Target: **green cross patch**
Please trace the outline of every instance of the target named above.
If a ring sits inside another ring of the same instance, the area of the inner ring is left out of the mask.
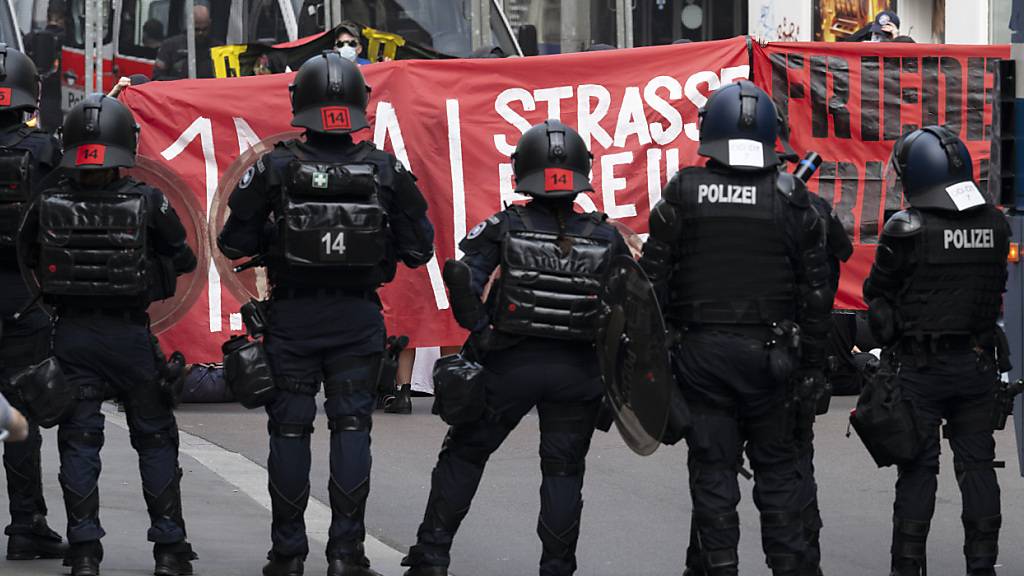
[[[318,189],[327,189],[328,187],[329,176],[327,172],[318,172],[313,172],[312,181],[312,187]]]

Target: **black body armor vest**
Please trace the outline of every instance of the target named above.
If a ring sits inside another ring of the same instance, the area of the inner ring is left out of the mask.
[[[919,212],[923,218],[922,231],[916,236],[914,249],[917,256],[917,264],[899,301],[899,310],[906,335],[983,334],[993,330],[1000,314],[1007,273],[1006,264],[1008,241],[1005,217],[991,205],[958,217],[935,211]]]
[[[33,160],[30,152],[13,148],[31,133],[31,129],[22,129],[17,132],[13,143],[0,147],[0,247],[14,247],[23,211],[31,196]]]
[[[493,323],[497,330],[519,335],[572,340],[594,340],[596,331],[596,321],[600,306],[599,294],[611,259],[612,247],[609,241],[592,238],[588,235],[600,222],[596,219],[579,235],[564,234],[561,239],[556,233],[534,231],[524,209],[517,209],[526,229],[511,230],[502,242],[501,275],[495,288]]]
[[[331,274],[344,274],[370,276],[369,272],[388,258],[389,242],[386,211],[382,202],[380,185],[375,165],[368,163],[343,164],[312,160],[296,147],[288,146],[296,158],[289,163],[279,205],[276,210],[280,234],[278,243],[279,259],[284,265]]]
[[[796,315],[796,277],[783,234],[782,211],[787,200],[776,188],[776,172],[748,174],[735,173],[723,174],[704,168],[690,168],[679,173],[677,186],[666,191],[665,200],[676,205],[680,216],[679,258],[670,278],[671,295],[667,313],[668,319],[680,324],[769,324],[782,320],[794,320]]]
[[[65,181],[60,187],[43,192],[39,212],[39,233],[40,255],[37,274],[44,296],[101,296],[146,297],[149,288],[147,230],[148,208],[141,184],[125,179],[116,188],[95,190],[73,188]]]

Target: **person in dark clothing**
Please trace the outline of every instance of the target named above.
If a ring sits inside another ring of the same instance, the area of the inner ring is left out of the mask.
[[[464,257],[445,262],[444,278],[452,295],[453,311],[459,324],[472,331],[467,346],[482,364],[487,407],[479,421],[452,426],[447,435],[432,475],[430,495],[416,542],[401,564],[410,567],[405,576],[444,576],[448,570],[452,542],[481,480],[487,461],[527,412],[536,407],[540,418],[541,506],[537,529],[542,545],[539,573],[543,576],[561,576],[575,573],[585,458],[588,451],[603,391],[594,343],[600,306],[598,299],[603,278],[613,257],[630,254],[624,240],[602,213],[577,213],[572,200],[580,192],[592,190],[588,177],[592,158],[580,136],[571,128],[553,119],[525,131],[512,157],[517,191],[533,198],[526,206],[511,206],[475,226],[460,244]],[[497,267],[502,270],[485,303],[480,302],[486,284]]]
[[[717,90],[702,112],[700,154],[709,158],[707,166],[682,169],[667,185],[662,200],[652,209],[649,238],[640,261],[660,295],[669,324],[682,342],[672,350],[676,376],[693,414],[693,429],[687,439],[690,449],[688,462],[699,565],[688,565],[686,575],[735,576],[738,572],[739,519],[735,509],[740,496],[736,475],[744,445],[755,474],[754,500],[761,512],[763,548],[774,576],[796,576],[801,569],[807,547],[803,518],[807,488],[800,447],[808,436],[817,400],[824,388],[824,343],[833,293],[829,284],[824,222],[814,209],[803,181],[777,169],[781,161],[774,150],[778,134],[778,116],[769,96],[750,82],[740,81]],[[799,322],[799,344],[793,340]]]
[[[65,151],[60,167],[68,175],[46,185],[19,230],[19,246],[26,246],[22,266],[33,271],[44,302],[54,309],[53,354],[59,362],[66,379],[77,391],[77,403],[57,431],[61,463],[60,479],[67,511],[70,549],[65,559],[73,576],[96,576],[104,554],[100,540],[105,534],[99,520],[98,481],[104,422],[101,406],[104,399],[117,395],[125,405],[132,444],[139,454],[143,491],[151,522],[148,537],[154,544],[155,575],[180,576],[192,574],[191,560],[196,557],[187,541],[181,501],[177,426],[163,381],[146,309],[152,301],[173,297],[177,276],[194,270],[197,262],[181,222],[163,192],[122,175],[119,169],[134,166],[138,128],[130,111],[115,99],[96,94],[87,97],[67,114],[63,128]]]
[[[992,419],[998,382],[997,364],[1008,369],[998,324],[1007,275],[1010,228],[1002,212],[985,198],[973,180],[973,162],[965,144],[946,127],[928,126],[904,135],[894,146],[886,177],[887,195],[902,193],[909,208],[892,216],[885,224],[874,262],[863,289],[872,333],[899,364],[894,383],[916,411],[921,450],[913,461],[899,465],[893,519],[891,576],[924,576],[926,572],[926,542],[935,505],[940,447],[940,424],[946,420],[944,432],[952,447],[955,476],[962,494],[966,566],[968,576],[995,576],[1001,518],[1000,490],[994,468],[995,448]]]
[[[25,116],[36,109],[39,92],[39,78],[35,66],[27,56],[4,44],[0,44],[0,89],[8,94],[5,104],[0,105],[0,322],[2,329],[0,340],[0,381],[5,382],[15,373],[46,358],[49,351],[50,321],[45,312],[36,305],[19,269],[16,247],[18,228],[23,214],[39,184],[60,163],[60,143],[52,136],[24,124]],[[66,550],[60,536],[48,528],[46,521],[47,509],[43,493],[40,454],[42,439],[37,425],[30,423],[28,441],[5,446],[3,460],[7,481],[11,520],[4,533],[8,536],[7,559],[14,560],[45,558],[62,558]],[[2,390],[16,409],[25,410],[19,390]]]
[[[309,60],[300,69],[292,86],[293,126],[304,128],[306,138],[282,142],[247,171],[229,198],[231,213],[218,238],[219,249],[230,259],[262,255],[271,285],[265,346],[277,391],[267,407],[270,448],[268,467],[272,508],[271,546],[264,576],[301,576],[308,546],[303,515],[309,496],[310,439],[316,409],[315,397],[322,381],[327,399],[324,408],[330,421],[330,500],[333,515],[327,548],[330,576],[374,576],[363,551],[365,504],[369,493],[371,416],[375,406],[378,371],[385,342],[385,329],[376,289],[394,278],[399,260],[412,269],[426,264],[433,257],[433,228],[427,216],[427,204],[416,185],[415,176],[392,155],[377,149],[369,142],[354,143],[350,134],[368,127],[365,112],[369,93],[357,66],[331,50]]]
[[[187,40],[185,33],[168,38],[160,44],[154,65],[153,80],[171,80],[188,78],[188,63]],[[196,4],[194,8],[194,15],[196,74],[196,78],[214,78],[214,68],[210,53],[211,43],[209,32],[211,23],[209,9],[206,5]]]

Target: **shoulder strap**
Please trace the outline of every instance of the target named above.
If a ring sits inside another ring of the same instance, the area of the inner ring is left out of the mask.
[[[27,138],[31,134],[37,131],[35,128],[23,124],[15,131],[9,134],[13,136],[13,139],[9,142],[5,142],[0,145],[3,148],[14,148]]]

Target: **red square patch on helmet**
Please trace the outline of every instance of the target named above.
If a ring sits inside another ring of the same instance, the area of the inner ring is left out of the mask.
[[[8,87],[3,87],[5,88],[0,88],[0,107],[7,107],[11,105],[12,93],[12,89]]]
[[[574,175],[572,171],[567,169],[551,168],[545,169],[545,191],[564,191],[573,189],[573,183]]]
[[[323,107],[321,109],[323,129],[328,130],[350,129],[351,125],[349,111],[347,107]]]
[[[76,157],[76,165],[101,165],[104,163],[106,146],[101,144],[86,144],[78,147]]]

